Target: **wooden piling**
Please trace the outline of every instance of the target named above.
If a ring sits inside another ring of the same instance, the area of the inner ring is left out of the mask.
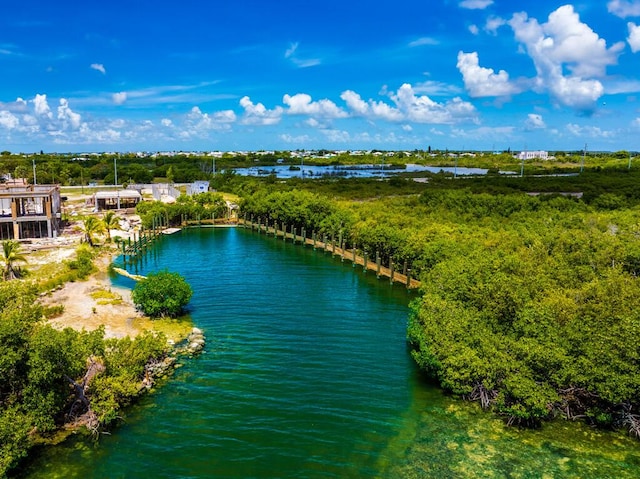
[[[390,267],[389,265],[390,273],[390,283],[393,283],[394,281],[394,264],[393,259],[394,258],[390,257]]]

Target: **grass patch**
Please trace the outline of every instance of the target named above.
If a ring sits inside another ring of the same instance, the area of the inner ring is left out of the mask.
[[[118,305],[122,303],[122,297],[118,294],[110,290],[105,290],[101,289],[96,291],[91,292],[90,295],[94,300],[96,300],[98,305]]]
[[[90,293],[91,298],[97,301],[97,305],[117,305],[122,304],[123,301],[121,296],[119,294],[115,293],[109,289],[109,290],[100,289]]]

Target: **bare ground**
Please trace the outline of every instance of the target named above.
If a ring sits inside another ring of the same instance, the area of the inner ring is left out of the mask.
[[[145,329],[149,329],[149,320],[142,315],[135,307],[131,299],[131,290],[124,288],[120,288],[113,286],[106,272],[111,257],[99,257],[96,262],[100,271],[85,281],[69,282],[59,289],[44,297],[42,302],[45,306],[64,305],[64,310],[62,314],[50,320],[50,325],[61,329],[68,327],[79,330],[93,330],[104,324],[106,337],[114,337],[135,336]],[[110,298],[99,297],[111,292]],[[53,254],[60,255],[62,250],[55,250]]]

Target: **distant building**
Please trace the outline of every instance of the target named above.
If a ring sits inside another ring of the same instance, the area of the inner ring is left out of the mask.
[[[141,194],[135,190],[121,190],[117,191],[101,191],[94,193],[93,200],[96,211],[119,209],[134,208],[142,199]]]
[[[0,185],[0,240],[57,237],[60,230],[61,210],[61,200],[59,187],[55,185],[27,185],[17,180],[12,180],[7,184]]]
[[[208,192],[209,188],[209,181],[200,180],[202,181],[196,181],[188,185],[186,192],[189,196],[202,193]]]
[[[517,159],[522,160],[538,159],[545,160],[549,159],[548,151],[523,151],[519,153],[516,157]]]

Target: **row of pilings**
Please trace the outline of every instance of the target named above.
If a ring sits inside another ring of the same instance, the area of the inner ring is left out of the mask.
[[[389,279],[390,283],[399,283],[404,285],[409,289],[416,289],[420,287],[420,281],[411,277],[411,269],[407,262],[395,263],[391,257],[387,266],[383,265],[378,251],[370,256],[369,252],[358,250],[355,245],[348,249],[345,240],[340,233],[337,239],[333,237],[329,237],[325,234],[318,234],[313,230],[309,238],[308,233],[303,227],[298,235],[298,228],[274,221],[270,226],[269,221],[262,218],[256,218],[252,215],[248,216],[245,214],[243,218],[239,219],[239,224],[246,228],[261,234],[270,235],[276,238],[281,238],[285,241],[290,240],[295,244],[310,245],[314,248],[329,252],[334,256],[339,256],[342,261],[351,261],[354,267],[361,266],[364,272],[373,270],[378,278],[384,277]]]
[[[143,256],[146,252],[158,239],[162,237],[164,231],[167,226],[162,216],[153,217],[152,227],[146,229],[142,226],[139,231],[134,231],[130,237],[121,242],[121,249],[125,264],[128,262],[135,262]]]

